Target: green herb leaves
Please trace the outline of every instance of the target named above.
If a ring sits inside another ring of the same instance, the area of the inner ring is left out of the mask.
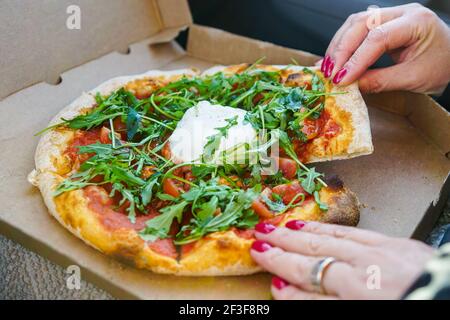
[[[254,189],[240,190],[229,189],[227,193],[220,193],[212,196],[208,201],[201,204],[193,203],[193,217],[189,224],[182,227],[176,238],[175,244],[185,244],[197,240],[208,233],[226,230],[233,226],[251,228],[258,222],[258,218],[250,208],[253,201],[258,196],[258,192]],[[208,191],[209,187],[205,185],[202,194],[196,197],[197,201],[200,199],[207,199],[210,194]],[[215,180],[209,180],[213,182],[210,186],[214,186]]]
[[[126,126],[127,130],[127,138],[130,142],[133,139],[139,128],[141,120],[141,116],[135,109],[131,108],[129,108],[127,116]]]
[[[199,186],[194,186],[187,192],[177,199],[173,199],[176,203],[166,207],[160,210],[161,215],[148,221],[145,229],[140,232],[142,238],[149,241],[153,241],[159,238],[167,238],[172,219],[179,217],[189,206],[192,214],[192,217],[188,224],[184,225],[176,236],[175,244],[185,244],[194,241],[211,232],[226,230],[233,226],[251,228],[259,221],[257,217],[250,208],[253,201],[258,195],[258,189],[256,188],[245,190],[231,188],[225,185],[221,185],[217,183],[217,179],[209,179],[211,180],[201,182]]]
[[[309,171],[304,171],[299,173],[299,178],[303,178],[301,184],[301,185],[306,192],[310,194],[313,194],[313,192],[321,187],[319,184],[318,188],[316,184],[316,179],[324,175],[321,174],[316,172],[314,168],[310,168]]]
[[[204,147],[204,151],[202,157],[203,162],[207,163],[211,162],[214,158],[220,146],[222,139],[227,137],[228,131],[230,128],[238,124],[237,120],[238,116],[228,119],[224,120],[228,123],[223,127],[215,128],[218,132],[216,135],[209,136],[207,142]]]
[[[177,204],[165,207],[160,210],[161,214],[155,218],[151,219],[146,222],[146,228],[139,233],[142,238],[147,241],[154,241],[159,238],[160,239],[167,238],[171,226],[174,219],[177,219],[178,222],[181,222],[182,215],[184,209],[188,203],[187,201],[182,201]]]

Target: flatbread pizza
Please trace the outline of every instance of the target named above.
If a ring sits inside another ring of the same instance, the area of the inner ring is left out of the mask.
[[[42,132],[35,156],[35,169],[29,175],[30,182],[39,188],[50,213],[68,230],[94,248],[117,259],[154,272],[189,276],[212,275],[243,275],[261,271],[249,254],[255,224],[262,221],[283,225],[291,219],[311,220],[355,226],[359,220],[359,204],[357,198],[337,176],[326,177],[305,163],[348,158],[371,153],[373,149],[367,110],[356,85],[335,89],[317,69],[295,66],[241,65],[224,67],[219,66],[201,73],[197,70],[151,71],[140,75],[115,78],[82,95],[58,114]]]

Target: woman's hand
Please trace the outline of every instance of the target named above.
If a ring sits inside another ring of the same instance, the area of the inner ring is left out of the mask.
[[[371,10],[351,15],[337,32],[331,41],[321,65],[322,72],[336,84],[346,85],[358,79],[360,88],[363,92],[374,92],[398,90],[406,90],[424,93],[437,93],[443,91],[450,80],[450,28],[430,10],[418,4],[409,4],[401,6]],[[389,53],[396,63],[394,66],[366,71],[385,52]],[[370,27],[375,24],[374,28]]]
[[[270,273],[277,275],[273,279],[271,289],[274,299],[398,299],[421,273],[425,264],[431,257],[434,250],[419,241],[389,237],[375,232],[349,227],[313,222],[303,222],[296,219],[287,223],[285,227],[278,228],[269,224],[261,223],[256,226],[256,240],[253,244],[251,254],[254,260]],[[322,280],[322,287],[326,294],[316,293],[311,281],[311,275],[315,266],[324,257],[334,257],[337,261],[330,264],[324,273]]]

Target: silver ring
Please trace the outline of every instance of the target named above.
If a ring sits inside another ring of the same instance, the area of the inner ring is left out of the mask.
[[[332,257],[327,257],[318,261],[314,266],[311,272],[311,282],[314,288],[314,289],[317,293],[326,294],[322,281],[325,273],[332,263],[336,262],[336,259]]]

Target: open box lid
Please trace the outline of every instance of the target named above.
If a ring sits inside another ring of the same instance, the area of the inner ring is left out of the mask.
[[[265,55],[267,64],[289,64],[293,58],[303,65],[312,65],[319,57],[308,53],[234,35],[223,31],[191,24],[191,17],[186,0],[70,0],[53,1],[43,8],[34,1],[28,0],[19,2],[0,1],[0,16],[3,20],[0,41],[2,58],[0,65],[0,149],[7,150],[0,159],[0,232],[64,266],[75,263],[82,267],[82,276],[121,297],[184,299],[227,298],[267,298],[271,295],[268,289],[269,277],[264,274],[242,277],[213,277],[191,278],[159,275],[125,266],[92,249],[73,236],[49,216],[38,190],[27,183],[26,176],[34,166],[34,154],[38,139],[32,136],[47,125],[49,120],[60,110],[83,92],[115,76],[141,73],[151,69],[173,69],[189,67],[207,68],[217,63],[228,64],[254,61]],[[450,191],[450,182],[444,184],[450,165],[445,156],[450,150],[450,115],[428,96],[409,93],[395,92],[365,97],[369,107],[375,150],[374,155],[347,160],[320,164],[318,169],[340,174],[352,190],[356,192],[364,204],[360,226],[393,235],[423,238],[435,220],[443,201]],[[66,29],[67,7],[74,4],[81,8],[81,30]],[[190,26],[187,52],[171,40],[186,26]],[[17,16],[27,16],[27,21],[18,22]]]
[[[33,84],[43,81],[54,85],[60,82],[60,73],[114,51],[127,54],[129,45],[149,38],[154,42],[168,41],[174,38],[180,30],[191,24],[192,20],[187,1],[181,0],[73,0],[61,0],[42,3],[38,1],[26,0],[22,1],[0,1],[0,51],[1,55],[0,66],[0,99]]]

